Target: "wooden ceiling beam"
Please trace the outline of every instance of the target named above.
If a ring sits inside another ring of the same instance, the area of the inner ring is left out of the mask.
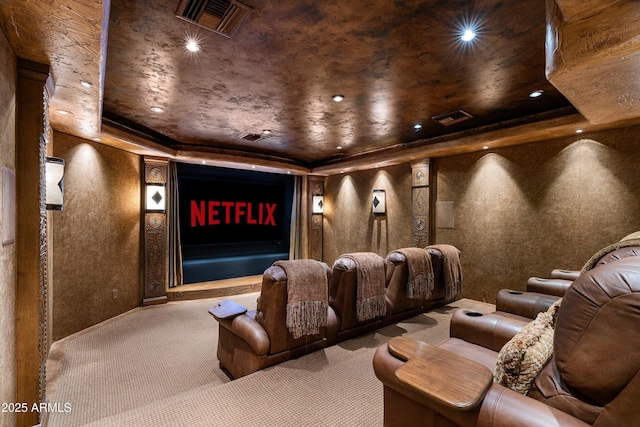
[[[640,3],[634,0],[620,1],[603,1],[594,6],[595,1],[547,0],[546,71],[547,78],[592,124],[603,124],[640,117],[640,80],[636,77],[640,66]]]

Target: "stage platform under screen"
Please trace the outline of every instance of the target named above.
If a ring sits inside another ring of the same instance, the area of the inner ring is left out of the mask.
[[[257,292],[261,290],[262,279],[262,275],[249,276],[184,285],[171,288],[167,291],[167,297],[168,301],[174,301],[198,299],[222,297],[246,293]]]

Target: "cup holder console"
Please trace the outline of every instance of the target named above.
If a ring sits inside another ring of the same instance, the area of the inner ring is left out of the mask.
[[[483,314],[479,312],[473,311],[467,311],[466,310],[465,315],[472,317],[478,317],[483,316]]]

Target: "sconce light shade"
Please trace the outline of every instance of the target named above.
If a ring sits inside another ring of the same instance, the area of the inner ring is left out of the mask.
[[[63,198],[64,188],[63,184],[64,176],[64,168],[65,164],[64,159],[52,157],[46,157],[45,165],[46,187],[46,210],[63,210]]]
[[[166,208],[166,204],[165,187],[160,185],[146,185],[146,211],[153,212],[164,212]]]
[[[313,203],[312,213],[315,214],[323,214],[323,207],[324,205],[323,196],[319,195],[321,196],[313,196],[313,200],[312,205]]]
[[[373,190],[372,207],[372,211],[374,215],[386,215],[386,195],[385,190],[375,189]]]

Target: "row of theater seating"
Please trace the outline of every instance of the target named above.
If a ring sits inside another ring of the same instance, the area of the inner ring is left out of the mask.
[[[585,426],[640,426],[640,329],[640,239],[635,236],[611,245],[594,255],[580,272],[553,271],[550,279],[541,281],[534,278],[528,282],[543,283],[544,287],[527,287],[527,292],[503,290],[499,293],[495,313],[483,314],[467,310],[458,310],[451,318],[450,338],[434,347],[406,338],[395,338],[378,349],[373,361],[376,374],[384,386],[385,426]],[[544,350],[544,333],[535,334],[544,319],[550,320],[552,347]],[[519,384],[503,383],[504,373],[516,378]],[[546,351],[547,359],[538,358]]]
[[[233,378],[241,377],[265,368],[319,349],[446,304],[460,297],[462,282],[458,249],[449,245],[434,245],[420,250],[430,261],[433,274],[433,291],[419,298],[409,298],[407,292],[410,270],[407,258],[401,249],[390,253],[384,258],[372,253],[365,253],[374,258],[378,257],[383,269],[382,277],[385,312],[366,320],[357,320],[358,279],[366,272],[359,271],[360,266],[354,260],[354,254],[345,254],[335,261],[331,269],[324,263],[318,262],[322,267],[318,282],[327,281],[327,324],[319,329],[317,334],[295,337],[286,325],[288,292],[287,288],[294,285],[283,267],[276,263],[264,272],[257,310],[249,311],[228,301],[223,301],[209,312],[219,321],[219,333],[217,355],[221,367]],[[449,278],[457,274],[458,283],[453,288]]]

